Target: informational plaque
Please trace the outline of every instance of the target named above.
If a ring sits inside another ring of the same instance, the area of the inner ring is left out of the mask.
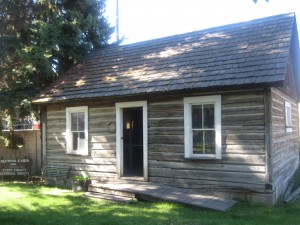
[[[24,158],[20,159],[0,159],[0,176],[28,176],[30,173],[30,159]]]

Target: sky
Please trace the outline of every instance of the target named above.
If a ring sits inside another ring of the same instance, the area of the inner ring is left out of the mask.
[[[251,0],[119,0],[119,24],[120,36],[125,38],[122,44],[127,44],[178,34],[234,23],[284,13],[295,12],[297,17],[298,27],[298,33],[300,28],[300,0],[269,0],[268,2],[264,0],[257,0],[256,4]],[[107,0],[107,6],[106,13],[111,25],[115,27],[116,21],[116,0]],[[115,41],[116,35],[113,35],[112,40]]]

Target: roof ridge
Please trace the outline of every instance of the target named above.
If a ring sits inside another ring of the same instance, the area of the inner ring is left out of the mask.
[[[137,45],[143,45],[147,43],[148,42],[158,41],[162,39],[166,39],[173,38],[179,36],[189,36],[189,35],[194,33],[198,33],[202,32],[203,33],[211,31],[220,30],[228,27],[229,28],[236,27],[234,26],[239,26],[243,24],[256,23],[259,21],[274,21],[272,20],[276,17],[282,17],[287,16],[296,18],[295,17],[295,12],[288,12],[290,13],[286,13],[275,15],[262,17],[260,18],[256,18],[248,20],[236,22],[231,24],[226,24],[218,26],[215,26],[203,29],[191,31],[190,32],[180,33],[172,35],[170,35],[158,38],[151,39],[139,42],[132,43],[123,45],[119,45],[122,47]]]
[[[111,45],[101,49],[96,49],[89,53],[86,57],[87,58],[93,57],[95,55],[99,54],[99,52],[104,53],[105,55],[105,51],[109,51],[123,49],[131,48],[146,47],[149,45],[157,44],[158,43],[166,42],[169,40],[171,40],[183,38],[186,36],[188,37],[192,36],[196,34],[203,34],[213,32],[230,30],[234,28],[238,28],[244,24],[247,25],[253,24],[257,24],[260,20],[261,22],[266,21],[274,22],[274,18],[291,17],[295,18],[295,13],[293,12],[289,12],[291,13],[286,13],[270,16],[269,16],[243,21],[238,22],[230,24],[226,24],[203,29],[199,30],[196,30],[184,33],[176,34],[162,37],[133,43],[122,45]]]

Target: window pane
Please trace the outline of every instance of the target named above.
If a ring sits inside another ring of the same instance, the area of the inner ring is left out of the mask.
[[[193,131],[193,154],[203,154],[203,131]]]
[[[71,131],[77,131],[77,113],[71,113]]]
[[[204,115],[203,114],[204,122],[204,128],[214,128],[214,105],[212,104],[205,104],[207,105],[203,105],[203,113]]]
[[[78,132],[72,132],[72,148],[73,146],[72,150],[77,150],[78,148]]]
[[[291,107],[287,106],[286,107],[286,125],[287,127],[291,127],[292,126],[292,122],[291,115],[292,117],[291,112]]]
[[[78,113],[78,131],[84,131],[85,130],[84,127],[84,114],[85,113],[82,112]]]
[[[84,150],[85,148],[84,143],[85,137],[85,133],[83,132],[79,132],[78,145],[78,150]]]
[[[205,144],[204,148],[205,154],[215,154],[215,131],[211,130],[207,131],[204,131],[204,140]]]
[[[198,129],[200,128],[201,130],[202,126],[202,105],[192,105],[192,127],[193,129],[198,128]]]

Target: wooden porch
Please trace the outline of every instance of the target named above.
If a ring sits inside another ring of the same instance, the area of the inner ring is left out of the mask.
[[[105,199],[115,201],[126,202],[131,201],[135,198],[145,200],[160,200],[182,204],[209,209],[221,211],[225,211],[236,203],[234,200],[229,199],[225,199],[214,196],[201,194],[197,192],[185,189],[182,189],[151,182],[129,181],[116,181],[107,183],[101,182],[93,182],[89,188],[89,192],[85,193],[85,196],[90,197]]]

